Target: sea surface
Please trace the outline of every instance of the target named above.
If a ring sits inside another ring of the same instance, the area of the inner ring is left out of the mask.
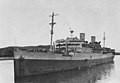
[[[0,83],[120,83],[120,56],[115,56],[114,61],[114,62],[107,63],[96,66],[91,67],[89,68],[77,69],[66,71],[59,72],[53,73],[42,75],[30,76],[22,78],[17,78],[15,82],[14,71],[14,65],[12,60],[1,60],[0,63]]]

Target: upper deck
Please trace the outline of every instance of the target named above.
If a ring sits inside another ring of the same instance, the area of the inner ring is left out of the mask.
[[[114,52],[114,50],[109,48],[105,48],[101,47],[100,42],[101,44],[100,40],[99,42],[96,41],[96,37],[95,36],[91,36],[91,42],[86,41],[85,38],[85,34],[84,33],[80,33],[80,38],[74,37],[70,37],[72,38],[67,37],[66,39],[60,39],[55,41],[54,51],[55,49],[55,51],[68,52],[83,53],[101,53],[106,52],[107,53]]]

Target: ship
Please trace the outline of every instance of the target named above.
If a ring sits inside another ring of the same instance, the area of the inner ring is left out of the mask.
[[[79,38],[75,36],[75,37],[73,36],[74,30],[70,29],[70,37],[66,37],[65,39],[59,39],[53,42],[53,25],[55,24],[54,19],[55,14],[53,12],[51,16],[52,18],[52,22],[50,23],[51,27],[51,44],[46,46],[36,46],[18,47],[7,47],[4,51],[4,53],[2,49],[0,49],[0,53],[3,52],[3,55],[9,55],[9,54],[14,57],[14,65],[15,77],[20,77],[32,75],[43,74],[54,72],[62,71],[79,68],[80,69],[85,67],[89,67],[113,61],[115,55],[115,50],[107,47],[105,47],[105,42],[103,47],[101,46],[101,42],[96,41],[96,36],[91,36],[91,40],[90,42],[86,41],[85,37],[85,33],[80,33],[80,34]],[[105,34],[103,40],[105,41]]]

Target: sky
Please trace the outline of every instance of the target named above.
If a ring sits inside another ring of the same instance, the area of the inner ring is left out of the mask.
[[[46,45],[50,44],[50,31],[51,27],[49,24],[51,21],[51,17],[48,16],[52,14],[52,12],[53,12],[59,16],[55,16],[55,20],[56,24],[54,27],[54,35],[53,40],[67,38],[65,37],[70,37],[70,29],[71,27],[74,31],[73,35],[78,37],[79,39],[79,34],[81,33],[85,33],[85,36],[87,41],[91,41],[91,36],[96,36],[96,41],[101,41],[101,45],[103,45],[103,34],[105,31],[106,37],[106,47],[109,47],[115,49],[116,51],[120,51],[120,0],[0,0],[0,47],[13,46],[34,46],[43,44]]]

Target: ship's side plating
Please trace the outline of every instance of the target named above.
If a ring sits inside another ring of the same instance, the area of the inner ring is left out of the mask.
[[[15,51],[15,57],[14,61],[15,67],[15,76],[18,77],[29,75],[33,75],[46,73],[59,71],[72,69],[76,68],[89,67],[93,65],[95,65],[108,62],[113,61],[114,55],[112,53],[101,55],[103,54],[80,54],[80,53],[73,56],[62,56],[61,54],[47,53],[49,54],[45,53],[41,53],[35,52],[37,53],[31,52],[19,51]]]

